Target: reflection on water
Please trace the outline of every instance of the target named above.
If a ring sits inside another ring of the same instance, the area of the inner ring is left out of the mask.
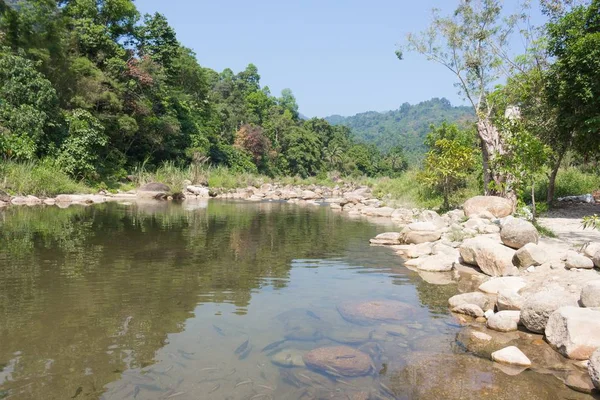
[[[455,285],[434,286],[402,267],[399,259],[386,249],[368,247],[368,240],[383,229],[365,221],[348,219],[321,207],[301,207],[275,203],[242,203],[213,201],[205,203],[129,205],[109,204],[94,207],[46,208],[9,208],[0,212],[0,399],[327,399],[458,398],[518,398],[521,392],[533,399],[563,398],[563,384],[551,376],[527,372],[512,378],[485,360],[466,355],[456,340],[459,329],[447,313],[446,299],[457,290]],[[303,355],[314,348],[341,345],[352,347],[369,355],[373,366],[367,376],[344,377],[334,370],[314,370],[303,366]],[[413,312],[402,321],[358,325],[342,318],[337,307],[346,301],[375,300],[397,300],[411,305]],[[543,386],[549,390],[524,390]]]

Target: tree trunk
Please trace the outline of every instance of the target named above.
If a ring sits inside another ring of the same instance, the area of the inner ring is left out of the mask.
[[[515,196],[512,190],[507,190],[505,185],[508,177],[503,174],[498,172],[490,163],[491,159],[495,156],[505,154],[504,144],[500,132],[493,124],[489,117],[479,118],[477,124],[477,128],[481,143],[483,159],[485,195],[499,195],[513,200]]]
[[[535,223],[536,221],[536,211],[535,192],[535,185],[533,181],[531,187],[532,205],[532,222]]]
[[[547,193],[547,202],[549,209],[553,206],[555,190],[555,185],[557,174],[563,159],[566,152],[566,145],[565,148],[560,151],[558,158],[553,166],[551,173],[549,177],[549,183]]]

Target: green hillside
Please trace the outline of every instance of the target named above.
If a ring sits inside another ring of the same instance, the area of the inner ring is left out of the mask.
[[[354,136],[358,141],[375,144],[379,148],[384,151],[398,145],[402,145],[405,149],[412,162],[418,160],[425,151],[423,143],[431,124],[439,124],[445,121],[458,123],[460,125],[466,125],[475,119],[471,108],[466,106],[454,106],[445,98],[434,98],[414,105],[404,103],[399,109],[385,112],[377,112],[371,111],[348,117],[333,115],[325,118],[330,124],[346,126],[351,129]]]

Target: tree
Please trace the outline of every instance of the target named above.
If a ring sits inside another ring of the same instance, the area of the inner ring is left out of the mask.
[[[426,155],[423,165],[423,169],[419,176],[427,186],[441,193],[443,197],[443,207],[448,210],[450,195],[463,184],[470,173],[475,161],[473,148],[464,142],[461,138],[469,136],[465,133],[461,134],[455,126],[449,125],[443,125],[438,128],[432,127],[432,131],[428,138],[429,151]]]
[[[495,155],[502,155],[505,151],[504,139],[492,120],[496,105],[490,95],[494,86],[500,77],[506,74],[509,57],[508,47],[510,35],[517,21],[524,17],[519,13],[506,19],[502,19],[502,8],[499,0],[461,0],[459,5],[451,16],[443,17],[434,9],[433,21],[429,28],[421,34],[409,34],[404,49],[417,52],[442,65],[455,75],[459,93],[467,99],[477,116],[477,129],[481,144],[484,176],[484,185],[486,194],[504,194],[510,197],[510,193],[501,193],[501,189],[507,177],[492,168],[490,161]],[[403,59],[403,49],[399,48],[396,53],[399,59]]]
[[[382,168],[386,173],[391,175],[396,176],[407,169],[408,165],[404,152],[404,148],[399,145],[390,149],[384,157],[382,164]]]
[[[548,89],[550,100],[556,106],[561,130],[572,134],[573,145],[577,151],[583,154],[598,153],[600,146],[600,0],[592,0],[588,6],[579,6],[548,24],[549,46],[550,54],[557,59],[549,69]]]
[[[56,93],[50,82],[40,73],[36,71],[34,63],[20,56],[10,54],[9,49],[0,49],[0,153],[4,158],[25,159],[34,159],[39,153],[40,147],[48,145],[50,141],[50,134],[57,117],[57,100]]]
[[[93,116],[88,111],[82,110],[75,110],[65,116],[68,126],[68,135],[61,147],[58,160],[64,171],[77,178],[92,178],[97,172],[99,157],[98,158],[99,149],[107,145],[108,140],[105,134],[103,125]]]
[[[322,161],[321,142],[315,133],[297,126],[293,126],[286,134],[282,143],[282,156],[285,162],[285,169],[289,174],[305,177],[314,175],[320,170]]]

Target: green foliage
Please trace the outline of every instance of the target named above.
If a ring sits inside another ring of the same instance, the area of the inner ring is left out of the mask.
[[[469,137],[468,133],[460,131],[456,126],[444,124],[437,128],[432,126],[431,131],[426,141],[430,149],[426,156],[424,163],[423,170],[419,177],[426,186],[441,193],[444,201],[443,206],[445,209],[449,209],[449,203],[450,195],[460,187],[465,185],[466,179],[472,171],[475,160],[473,149],[469,144]]]
[[[582,220],[582,225],[584,229],[593,229],[600,230],[600,218],[597,214],[593,214],[593,215],[583,217]]]
[[[80,178],[91,178],[97,169],[99,160],[98,154],[107,143],[107,138],[104,132],[104,127],[95,117],[85,110],[75,110],[65,116],[68,127],[68,134],[59,151],[58,163],[63,169],[66,172],[72,176]]]
[[[40,73],[36,71],[34,63],[20,56],[11,54],[8,49],[1,49],[0,54],[0,157],[27,160],[35,159],[41,146],[47,145],[47,137],[51,132],[56,111],[56,94],[49,81]]]

